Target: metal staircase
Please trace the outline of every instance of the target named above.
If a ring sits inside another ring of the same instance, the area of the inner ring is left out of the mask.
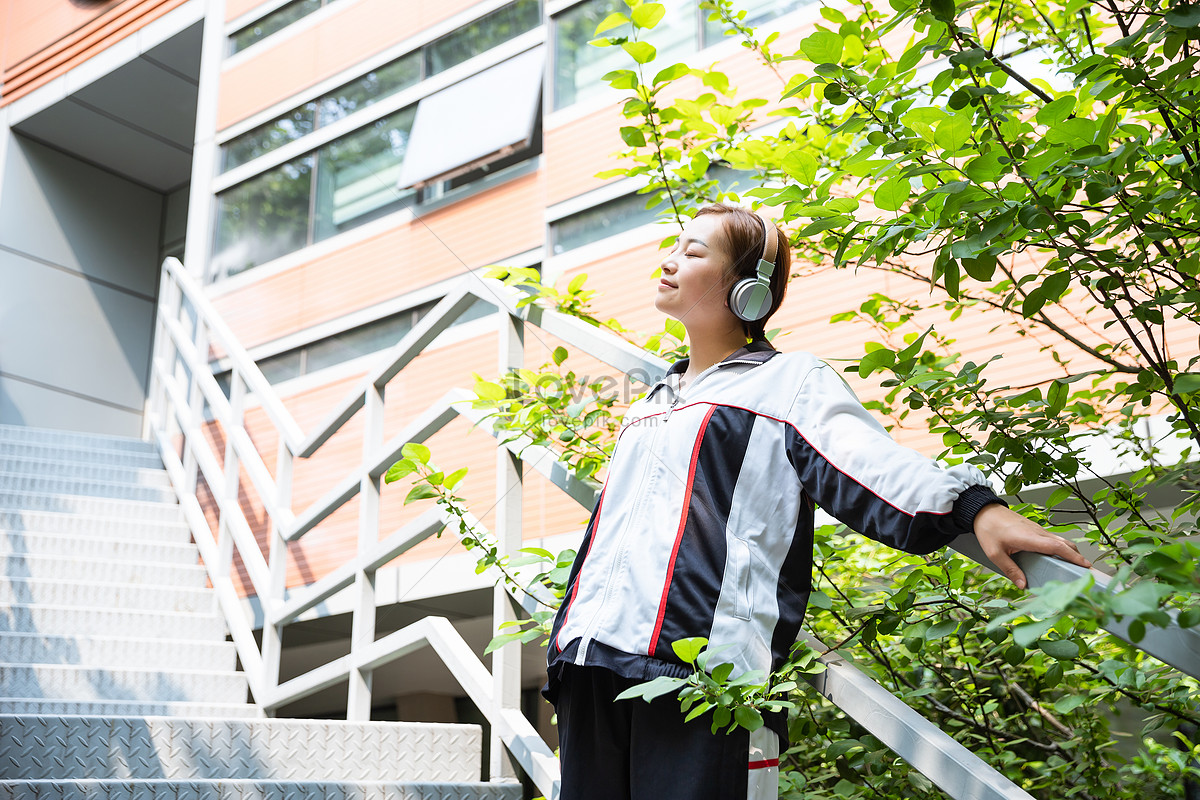
[[[480,783],[481,731],[466,725],[265,719],[259,706],[249,703],[247,677],[236,669],[235,645],[226,641],[226,624],[156,448],[140,440],[0,425],[0,798],[119,797],[383,797],[416,800],[521,797],[517,783]]]

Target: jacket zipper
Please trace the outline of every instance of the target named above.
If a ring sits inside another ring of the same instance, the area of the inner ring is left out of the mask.
[[[602,615],[609,606],[613,587],[614,576],[623,565],[626,557],[625,544],[629,528],[627,524],[617,543],[605,585],[603,601],[593,614],[581,637],[580,645],[575,662],[580,665],[585,663],[588,650],[598,627]],[[663,418],[662,424],[657,425],[651,440],[652,451],[657,450],[657,444],[663,428],[682,398],[682,391],[677,391]],[[719,362],[706,369],[692,381],[691,387],[695,386],[704,378],[721,367],[736,364],[745,364],[757,366],[764,362],[737,359]],[[645,487],[652,459],[647,459],[639,485]],[[644,495],[639,499],[638,508],[640,507]],[[635,513],[632,518],[636,519],[639,514]]]

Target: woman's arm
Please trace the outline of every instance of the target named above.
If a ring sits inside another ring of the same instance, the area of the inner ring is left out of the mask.
[[[1083,557],[1074,543],[1048,532],[1032,521],[1000,504],[989,504],[979,511],[974,520],[974,532],[984,552],[997,568],[1019,588],[1026,588],[1025,576],[1011,556],[1018,552],[1034,552],[1049,555],[1085,568],[1091,567],[1091,562]]]

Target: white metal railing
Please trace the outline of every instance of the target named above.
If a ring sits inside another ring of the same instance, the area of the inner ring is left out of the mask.
[[[507,751],[548,799],[558,797],[558,761],[520,711],[520,644],[513,643],[494,651],[490,673],[446,619],[431,617],[375,640],[375,574],[379,568],[448,525],[443,511],[434,508],[380,541],[380,479],[407,443],[424,441],[459,415],[478,423],[482,418],[462,389],[448,392],[391,439],[384,441],[383,414],[385,385],[479,298],[499,306],[501,322],[497,350],[499,371],[522,365],[524,326],[534,326],[628,375],[652,382],[666,371],[664,361],[581,320],[531,305],[517,309],[518,292],[469,272],[421,322],[380,358],[378,366],[308,434],[304,433],[210,302],[197,280],[174,258],[163,267],[147,420],[148,431],[157,443],[225,615],[256,702],[269,712],[348,679],[348,720],[369,720],[373,670],[418,649],[431,646],[492,727],[491,778],[504,781],[516,777],[503,751]],[[826,671],[812,680],[818,690],[950,795],[961,800],[1030,798],[1027,794],[836,653],[824,656]],[[495,535],[504,553],[514,553],[521,545],[521,482],[524,465],[535,468],[587,510],[593,507],[599,486],[574,478],[552,453],[517,439],[497,446],[497,497]],[[353,603],[350,653],[283,683],[279,683],[282,630],[307,610],[352,586]],[[286,548],[356,496],[360,495],[358,547],[334,570],[312,584],[289,591],[285,588]],[[311,456],[361,410],[364,416],[361,462],[308,508],[293,513],[291,478],[294,460]],[[1175,627],[1147,631],[1138,647],[1193,676],[1200,661],[1200,634]],[[245,428],[243,414],[247,393],[253,393],[279,437],[273,478]],[[239,504],[240,471],[244,469],[270,522],[268,551],[265,557]],[[262,646],[258,645],[231,576],[235,550],[263,610]],[[1072,580],[1084,570],[1037,554],[1021,555],[1031,587],[1049,580]],[[228,399],[209,369],[209,345],[223,349],[233,367]],[[201,475],[213,493],[219,527],[214,537],[195,491]],[[515,614],[505,588],[496,586],[493,605],[493,628]],[[222,463],[203,435],[209,419],[218,424],[226,440]],[[969,536],[953,545],[962,553],[990,567]],[[1107,577],[1095,572],[1098,592],[1106,590]],[[1113,625],[1109,630],[1127,639],[1123,625]]]

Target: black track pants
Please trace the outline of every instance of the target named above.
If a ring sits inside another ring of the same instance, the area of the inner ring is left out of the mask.
[[[677,699],[672,694],[648,703],[641,699],[614,701],[615,696],[640,681],[623,678],[604,668],[570,666],[564,668],[557,706],[562,772],[562,800],[776,800],[778,793],[778,735],[764,727],[752,733],[740,728],[731,733],[711,733],[711,714],[706,714],[686,724]]]

